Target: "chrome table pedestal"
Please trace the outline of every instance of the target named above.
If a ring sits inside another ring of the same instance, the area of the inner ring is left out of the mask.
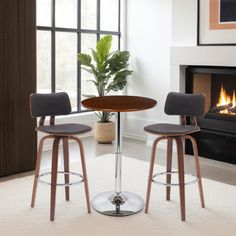
[[[115,165],[115,191],[111,191],[98,194],[92,201],[92,205],[95,210],[103,214],[111,216],[126,216],[134,214],[142,210],[144,206],[144,200],[138,195],[134,193],[129,192],[121,191],[122,159],[122,145],[121,122],[121,116],[120,112],[117,112],[116,117],[116,142]]]
[[[105,192],[98,195],[92,200],[92,205],[95,210],[103,214],[111,216],[126,216],[134,214],[142,210],[144,206],[144,201],[139,195],[129,192],[123,192],[117,197],[117,193],[110,191],[112,192]],[[118,197],[119,199],[118,201],[114,200]]]

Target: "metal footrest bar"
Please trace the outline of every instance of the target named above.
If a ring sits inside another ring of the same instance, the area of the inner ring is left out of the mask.
[[[76,172],[71,172],[59,171],[56,173],[67,175],[71,175],[76,176],[82,179],[74,182],[68,183],[57,183],[57,186],[62,186],[62,187],[66,186],[70,186],[82,183],[83,181],[84,183],[84,179],[82,175]],[[42,181],[41,177],[49,175],[51,175],[51,172],[43,172],[45,173],[41,173],[37,178],[38,182],[43,183],[41,184],[51,185],[51,183],[43,180]]]
[[[179,183],[169,183],[171,184],[165,183],[154,179],[159,176],[166,175],[176,174],[179,172],[177,171],[172,171],[170,172],[161,172],[154,175],[153,174],[152,181],[152,182],[159,185],[170,186],[179,186]],[[193,184],[197,182],[198,182],[199,178],[197,176],[193,175],[190,175],[194,177],[194,180],[193,180],[186,182],[185,181],[185,185],[188,185]]]

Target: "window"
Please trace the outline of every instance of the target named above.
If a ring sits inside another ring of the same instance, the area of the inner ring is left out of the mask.
[[[45,93],[65,91],[69,94],[73,112],[83,112],[80,103],[83,98],[83,94],[95,94],[95,88],[92,83],[87,82],[93,76],[80,69],[80,64],[77,60],[77,53],[81,52],[90,53],[88,48],[94,48],[98,40],[104,35],[109,34],[113,35],[113,50],[120,49],[120,0],[37,0],[37,92],[41,93]]]

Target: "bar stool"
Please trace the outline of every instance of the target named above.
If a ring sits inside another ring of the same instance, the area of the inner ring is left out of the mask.
[[[74,136],[91,131],[91,127],[86,125],[70,123],[71,124],[63,124],[55,125],[55,116],[62,115],[67,115],[71,113],[71,106],[69,98],[67,93],[61,92],[60,93],[46,94],[30,94],[30,100],[31,116],[34,118],[40,117],[40,123],[36,130],[48,134],[40,140],[38,149],[36,165],[32,195],[31,206],[33,208],[35,204],[35,200],[38,182],[49,184],[51,187],[50,218],[53,222],[55,215],[56,189],[57,186],[65,186],[65,197],[68,202],[69,200],[69,186],[80,183],[84,183],[87,207],[88,213],[90,213],[90,204],[88,184],[84,154],[83,145],[80,139]],[[69,155],[68,140],[73,140],[77,142],[79,146],[80,150],[80,155],[83,175],[78,173],[69,171]],[[44,141],[47,139],[53,139],[52,159],[51,172],[39,174],[43,147]],[[58,153],[59,143],[62,139],[63,143],[64,171],[58,171]],[[64,175],[65,183],[57,183],[57,173],[61,173]],[[69,175],[73,175],[79,178],[79,180],[69,183]],[[51,175],[51,181],[50,183],[43,180],[44,179],[40,178],[46,175]],[[50,125],[44,125],[45,119],[46,116],[50,116]]]
[[[179,115],[181,118],[181,124],[155,124],[147,126],[144,129],[146,132],[160,136],[153,141],[151,159],[150,165],[146,199],[145,213],[148,213],[149,203],[150,198],[151,186],[152,182],[162,184],[166,186],[166,201],[170,200],[170,191],[172,185],[178,185],[180,194],[181,217],[182,221],[185,221],[185,185],[195,182],[199,182],[198,183],[201,205],[204,209],[205,206],[202,183],[200,169],[197,144],[194,138],[188,134],[200,131],[200,129],[197,125],[196,116],[203,116],[205,107],[205,98],[203,94],[186,94],[170,92],[167,97],[164,110],[166,114],[171,115]],[[189,182],[185,182],[184,163],[183,141],[188,138],[192,143],[194,154],[196,169],[196,177],[194,181]],[[156,149],[158,142],[165,139],[167,140],[167,166],[166,172],[158,173],[153,175],[154,166]],[[173,140],[175,140],[177,145],[178,167],[178,171],[172,171],[172,150]],[[171,184],[171,174],[178,173],[179,184]],[[166,175],[166,183],[160,183],[160,181],[156,180],[156,177],[163,174]],[[187,125],[187,118],[189,121],[190,125]]]

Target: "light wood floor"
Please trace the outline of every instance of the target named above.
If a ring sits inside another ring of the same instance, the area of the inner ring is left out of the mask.
[[[232,165],[227,163],[220,162],[204,158],[200,158],[200,162],[201,166],[202,176],[210,179],[229,184],[236,186],[236,165]],[[145,141],[128,138],[123,138],[123,155],[134,158],[142,160],[149,161],[151,153],[151,147],[147,146]],[[98,156],[115,152],[115,144],[97,144],[93,137],[89,137],[82,139],[84,146],[86,158],[98,158]],[[194,157],[186,155],[185,160],[185,171],[188,173],[195,173]],[[159,148],[157,151],[156,163],[160,164],[165,166],[166,161],[166,157],[165,150]],[[77,145],[71,142],[70,147],[70,159],[72,162],[77,160],[78,156],[78,152]],[[42,168],[50,167],[51,152],[46,150],[43,154]],[[33,174],[33,170],[29,172],[27,172],[15,175],[0,178],[0,182]],[[174,153],[173,163],[173,167],[177,169],[176,153]]]

